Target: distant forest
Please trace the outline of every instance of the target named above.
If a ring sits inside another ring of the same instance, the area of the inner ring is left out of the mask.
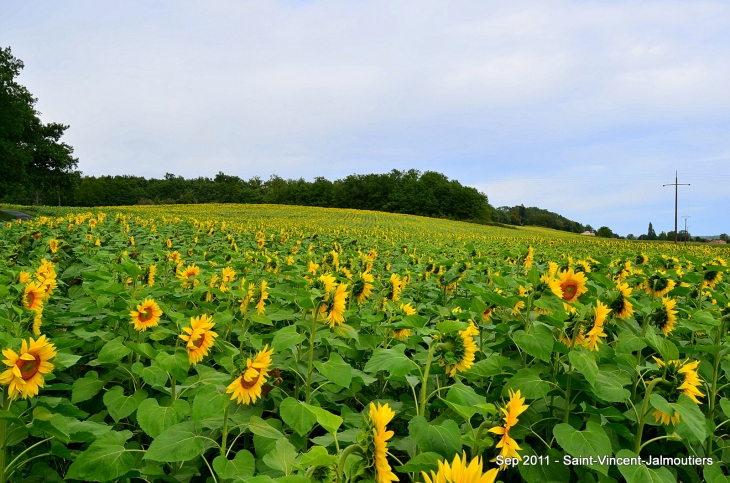
[[[213,178],[203,177],[188,179],[168,173],[163,179],[148,179],[136,176],[85,176],[78,179],[62,201],[67,206],[104,206],[148,204],[226,203],[279,204],[372,210],[444,218],[481,223],[490,222],[492,210],[486,195],[473,188],[465,186],[439,173],[412,169],[407,171],[394,170],[385,174],[355,174],[333,181],[318,177],[311,181],[301,179],[284,179],[275,175],[264,181],[257,176],[248,180],[220,173]]]
[[[583,233],[586,229],[593,230],[589,225],[585,226],[577,222],[568,219],[560,215],[547,210],[534,207],[526,207],[522,205],[510,207],[506,206],[500,207],[494,210],[492,216],[492,221],[505,224],[518,225],[526,225],[539,226],[576,233]]]

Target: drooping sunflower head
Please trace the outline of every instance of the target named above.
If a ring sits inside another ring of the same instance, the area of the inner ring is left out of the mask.
[[[609,308],[613,311],[613,315],[618,319],[626,319],[632,316],[634,312],[633,305],[628,299],[631,295],[631,289],[627,283],[617,284],[618,292],[616,298],[609,304]]]
[[[362,305],[368,298],[372,294],[374,278],[372,274],[368,272],[364,272],[359,274],[353,285],[352,293],[356,300],[358,305]]]
[[[262,280],[260,285],[258,289],[258,301],[256,305],[257,313],[258,315],[262,315],[265,313],[266,301],[268,299],[269,293],[267,290],[268,286],[266,280]]]
[[[637,265],[645,265],[648,261],[648,256],[644,253],[640,253],[640,254],[636,256],[635,263]]]
[[[698,404],[702,404],[699,398],[706,396],[699,389],[704,382],[698,374],[697,369],[699,365],[699,361],[692,361],[688,359],[664,361],[654,357],[658,367],[659,376],[668,381],[668,385],[659,385],[656,390],[669,401],[676,401],[679,394],[684,394]]]
[[[227,388],[227,394],[231,394],[231,400],[236,400],[240,404],[251,404],[256,402],[262,395],[262,388],[266,381],[272,366],[272,361],[273,349],[269,349],[267,344],[253,359],[248,358],[240,376],[233,381]]]
[[[592,269],[591,268],[591,264],[586,260],[579,260],[574,263],[574,269],[575,273],[591,273]]]
[[[388,483],[399,480],[392,470],[387,460],[387,441],[394,435],[393,431],[387,430],[387,426],[392,420],[395,414],[388,404],[375,403],[371,402],[368,409],[368,414],[364,418],[363,429],[358,436],[358,443],[363,452],[364,458],[363,465],[372,476],[376,483]]]
[[[45,383],[43,375],[51,373],[55,366],[48,361],[56,356],[55,346],[43,335],[36,339],[31,338],[22,341],[21,349],[19,354],[12,350],[8,349],[1,351],[5,357],[3,363],[10,368],[0,374],[0,384],[8,385],[8,394],[13,400],[20,396],[24,399],[36,396]]]
[[[596,307],[594,307],[593,322],[592,328],[587,332],[584,344],[589,350],[598,350],[598,346],[607,335],[604,330],[603,327],[608,315],[612,310],[600,301],[596,301]]]
[[[184,334],[179,335],[179,338],[187,342],[186,348],[188,352],[189,360],[192,365],[199,363],[210,351],[218,334],[212,330],[215,325],[215,323],[209,315],[205,314],[200,316],[191,318],[190,327],[183,328]]]
[[[663,332],[665,336],[669,336],[675,327],[677,310],[674,310],[677,301],[668,297],[662,297],[662,306],[656,310],[656,311],[652,316],[652,320],[657,327]]]
[[[51,252],[53,253],[57,253],[59,245],[59,241],[56,239],[50,239],[49,242],[49,247]]]
[[[344,312],[346,308],[346,301],[349,295],[347,291],[348,284],[341,284],[337,284],[337,288],[329,293],[324,302],[320,307],[320,313],[326,313],[326,319],[330,326],[330,329],[344,322]]]
[[[430,476],[425,472],[421,472],[425,483],[494,483],[499,470],[496,467],[483,473],[483,465],[482,458],[477,456],[467,463],[467,458],[465,452],[461,457],[457,454],[451,464],[447,461],[442,460],[438,462],[438,472],[431,471]]]
[[[337,281],[333,275],[329,274],[324,274],[319,277],[313,281],[313,287],[326,293],[330,292],[336,287]]]
[[[646,293],[654,297],[662,297],[675,288],[676,282],[660,273],[654,273],[645,280],[644,287]]]
[[[576,302],[580,296],[587,291],[586,285],[587,279],[584,274],[579,272],[577,274],[572,268],[568,270],[560,272],[558,275],[563,300],[570,302]]]
[[[439,342],[437,346],[440,356],[439,364],[445,367],[447,373],[452,377],[458,372],[463,372],[469,369],[473,365],[477,349],[477,345],[474,337],[480,333],[471,321],[469,327],[464,330],[444,334],[439,336]]]
[[[136,310],[131,311],[130,314],[131,319],[130,324],[134,324],[135,331],[144,331],[149,328],[157,326],[163,312],[155,301],[151,299],[145,299],[142,304],[136,306]]]
[[[386,289],[386,298],[396,302],[400,300],[400,294],[403,287],[401,278],[395,273],[392,273],[389,280],[384,284]]]
[[[705,288],[714,289],[717,284],[723,279],[722,275],[719,271],[712,270],[704,272],[702,287]]]
[[[148,287],[150,287],[154,286],[155,280],[156,271],[157,271],[156,265],[152,264],[154,265],[150,265],[147,271],[146,276],[147,283]]]

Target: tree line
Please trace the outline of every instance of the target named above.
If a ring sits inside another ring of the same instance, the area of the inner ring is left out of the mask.
[[[372,210],[476,222],[489,222],[491,210],[487,195],[436,172],[415,170],[401,171],[395,169],[385,174],[355,174],[333,181],[318,177],[311,181],[301,179],[287,179],[274,175],[265,181],[256,176],[247,180],[220,172],[214,178],[204,177],[188,179],[168,173],[163,179],[148,179],[137,176],[80,176],[65,197],[65,204],[71,206],[109,206],[139,204],[236,203],[264,203]]]

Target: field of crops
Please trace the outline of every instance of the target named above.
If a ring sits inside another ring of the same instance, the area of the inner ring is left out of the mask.
[[[730,439],[730,276],[726,273],[730,250],[719,247],[593,239],[543,230],[510,229],[372,212],[265,205],[174,205],[77,212],[58,208],[27,222],[3,222],[0,229],[0,343],[4,357],[0,377],[0,482],[114,481],[183,482],[424,482],[428,483],[545,482],[730,482]]]

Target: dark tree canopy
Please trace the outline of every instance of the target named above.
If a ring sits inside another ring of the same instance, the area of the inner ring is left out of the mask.
[[[0,50],[0,171],[3,175],[0,179],[0,200],[20,203],[41,202],[48,204],[57,201],[60,205],[62,194],[67,193],[75,177],[73,171],[79,161],[72,157],[73,148],[60,140],[68,126],[57,123],[43,123],[39,117],[40,113],[35,110],[37,99],[23,86],[16,81],[24,65],[22,61],[13,56],[10,47]]]

